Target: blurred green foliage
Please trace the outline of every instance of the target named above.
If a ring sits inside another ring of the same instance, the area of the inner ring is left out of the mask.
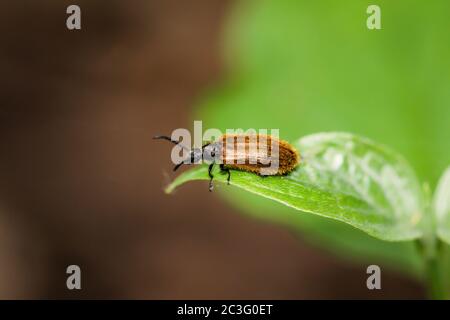
[[[225,30],[225,57],[228,67],[225,78],[202,100],[194,118],[204,120],[203,128],[279,128],[281,137],[290,141],[307,134],[323,131],[345,131],[357,133],[387,145],[404,155],[412,165],[422,182],[429,182],[433,189],[450,160],[450,9],[450,2],[446,0],[424,1],[415,0],[377,1],[348,1],[344,3],[330,0],[246,0],[236,3]],[[298,212],[255,196],[226,191],[225,195],[237,206],[254,215],[287,224],[306,235],[320,241],[328,248],[340,249],[339,253],[367,259],[378,259],[401,269],[418,274],[421,266],[412,243],[383,243],[341,223]],[[382,30],[368,30],[366,26],[368,4],[378,4],[381,8]]]

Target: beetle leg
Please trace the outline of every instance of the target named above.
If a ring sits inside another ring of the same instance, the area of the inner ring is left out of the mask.
[[[214,162],[210,164],[208,170],[208,174],[210,178],[209,187],[209,188],[210,193],[213,189],[213,185],[212,180],[213,182],[213,177],[214,177],[211,172],[215,163]]]
[[[230,185],[230,181],[231,175],[230,170],[229,168],[225,168],[225,166],[222,162],[222,164],[220,164],[220,168],[222,172],[226,172],[228,175],[227,180],[227,184]]]

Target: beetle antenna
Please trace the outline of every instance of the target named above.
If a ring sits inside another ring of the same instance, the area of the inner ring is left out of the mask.
[[[174,168],[173,171],[175,172],[184,162],[182,162],[178,163]]]
[[[153,139],[163,139],[173,143],[173,144],[178,145],[184,149],[188,151],[190,151],[190,149],[181,144],[180,145],[180,141],[176,141],[171,139],[170,137],[161,135],[162,136],[154,136]]]

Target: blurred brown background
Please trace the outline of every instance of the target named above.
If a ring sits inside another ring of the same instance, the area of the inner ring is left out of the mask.
[[[376,292],[365,289],[365,265],[355,265],[337,259],[291,235],[289,230],[241,215],[216,195],[208,193],[205,183],[191,183],[169,197],[161,189],[171,178],[170,145],[152,141],[151,136],[158,133],[170,133],[174,128],[191,126],[191,108],[203,92],[217,81],[224,72],[221,59],[221,32],[226,15],[233,2],[220,0],[171,1],[76,1],[82,11],[82,31],[68,31],[65,25],[67,6],[75,2],[57,0],[25,1],[8,1],[0,2],[0,298],[82,298],[209,299],[388,298],[422,298],[420,285],[383,270],[382,291]],[[77,263],[82,268],[82,291],[66,290],[66,266]]]

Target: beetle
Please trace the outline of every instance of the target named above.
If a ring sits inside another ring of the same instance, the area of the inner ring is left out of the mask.
[[[190,163],[198,163],[202,160],[210,163],[208,169],[208,174],[210,178],[209,185],[209,191],[213,190],[213,176],[212,171],[215,164],[220,163],[221,172],[228,174],[227,183],[230,184],[231,175],[230,170],[237,170],[255,173],[263,177],[277,175],[285,175],[293,171],[300,162],[300,156],[297,150],[287,142],[270,135],[256,134],[224,134],[216,141],[207,143],[200,148],[196,148],[190,149],[180,144],[180,141],[173,140],[167,136],[155,136],[154,139],[164,139],[189,151]],[[175,165],[173,171],[176,171],[186,160]]]

